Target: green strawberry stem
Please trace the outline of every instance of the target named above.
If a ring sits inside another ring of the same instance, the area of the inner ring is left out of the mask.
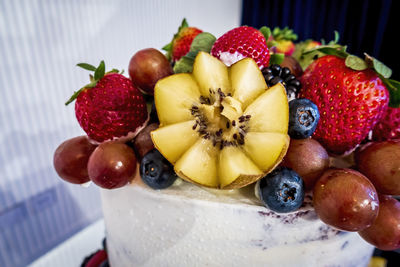
[[[78,63],[77,66],[82,68],[86,70],[92,71],[94,72],[93,76],[91,73],[89,76],[91,83],[87,84],[78,90],[74,92],[74,93],[65,103],[65,105],[67,105],[74,101],[79,95],[82,91],[88,88],[92,88],[96,86],[98,81],[102,78],[107,74],[112,73],[118,73],[122,74],[123,72],[124,71],[119,72],[119,70],[115,69],[110,70],[112,71],[105,72],[105,64],[103,60],[102,60],[98,66],[99,67],[96,67],[90,64],[86,63]]]

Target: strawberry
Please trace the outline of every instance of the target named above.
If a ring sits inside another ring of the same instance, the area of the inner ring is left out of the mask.
[[[394,139],[400,139],[400,108],[397,108],[389,107],[382,118],[376,125],[373,130],[372,140],[376,141],[382,141]]]
[[[313,137],[317,140],[332,154],[340,155],[351,151],[355,148],[365,139],[369,132],[380,119],[388,106],[389,98],[389,93],[378,74],[369,68],[363,68],[363,70],[355,70],[348,67],[347,59],[339,57],[335,55],[327,55],[318,59],[311,63],[304,73],[300,80],[303,86],[300,92],[300,97],[309,99],[315,103],[318,107],[320,115],[320,120]]]
[[[287,56],[291,56],[293,53],[295,49],[295,45],[293,41],[297,40],[298,36],[292,30],[287,27],[280,29],[279,27],[275,27],[271,32],[271,34],[268,39],[267,43],[269,47],[273,48],[274,52],[277,53],[281,53]]]
[[[216,40],[211,50],[211,54],[219,59],[229,66],[241,59],[248,57],[253,58],[256,62],[260,69],[269,66],[270,54],[265,37],[259,30],[248,26],[240,26],[227,32]]]
[[[174,62],[178,61],[182,56],[186,55],[189,51],[194,38],[203,31],[195,27],[189,27],[185,18],[182,22],[178,30],[178,32],[174,35],[173,39],[170,43],[163,47],[163,50],[167,51],[167,57]]]
[[[103,60],[97,68],[91,65],[83,63],[77,65],[88,70],[94,71],[94,75],[91,83],[85,86],[78,91],[65,103],[68,104],[76,99],[75,106],[75,111],[76,117],[80,125],[92,141],[99,143],[110,140],[118,139],[122,141],[133,139],[138,132],[143,128],[148,118],[146,103],[142,94],[138,89],[133,86],[131,80],[118,73],[115,69],[109,72],[105,73],[105,66]]]

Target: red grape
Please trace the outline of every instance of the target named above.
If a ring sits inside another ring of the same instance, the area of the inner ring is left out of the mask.
[[[377,216],[379,208],[379,201],[377,193],[372,183],[364,176],[359,172],[349,169],[328,169],[317,182],[314,188],[313,195],[313,202],[315,210],[320,219],[327,224],[342,230],[349,231],[360,231],[371,225]]]
[[[292,169],[298,173],[304,181],[306,190],[311,190],[318,179],[329,166],[329,157],[327,152],[321,144],[317,141],[311,138],[305,139],[291,139],[289,147],[287,152],[282,162],[282,166],[288,167]]]
[[[159,125],[158,123],[152,123],[148,125],[147,125],[144,129],[140,131],[134,140],[134,147],[137,153],[139,158],[143,158],[143,156],[149,152],[153,149],[154,149],[154,145],[151,138],[150,133],[152,131],[157,129]]]
[[[143,49],[134,54],[129,63],[128,71],[134,85],[140,89],[144,93],[152,95],[154,94],[154,86],[158,80],[174,73],[169,61],[161,52],[156,49],[152,48],[146,48],[148,49]]]
[[[377,218],[371,226],[359,232],[360,236],[368,242],[376,247],[381,250],[394,250],[400,248],[400,202],[392,197],[390,196],[380,195],[379,198],[380,204],[378,216]]]
[[[364,148],[356,151],[355,158],[358,170],[368,177],[375,187],[378,193],[388,195],[400,195],[400,140],[393,140],[391,141],[387,141],[372,143]]]
[[[53,159],[54,168],[59,176],[66,181],[76,184],[80,184],[88,182],[90,180],[88,175],[87,166],[88,161],[91,154],[95,149],[96,145],[91,144],[86,136],[78,136],[65,141],[61,144],[58,147],[55,151]]]
[[[89,177],[94,183],[103,188],[110,189],[121,187],[127,184],[131,179],[135,173],[137,164],[134,152],[128,145],[121,143],[111,141],[102,143],[97,147],[89,158],[88,169]]]

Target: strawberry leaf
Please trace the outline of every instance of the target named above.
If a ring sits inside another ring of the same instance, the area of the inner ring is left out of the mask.
[[[286,27],[282,29],[278,28],[280,27],[275,27],[272,32],[272,35],[274,39],[278,41],[281,40],[293,41],[297,40],[298,36],[293,31],[293,30]]]
[[[278,64],[278,65],[282,63],[284,59],[285,55],[282,53],[273,53],[275,54],[271,54],[270,61],[269,65]]]
[[[368,64],[362,59],[358,57],[353,55],[350,55],[346,57],[345,61],[345,65],[350,68],[354,70],[360,71],[364,70],[368,68]]]
[[[105,70],[105,65],[104,61],[101,61],[99,65],[96,69],[94,75],[94,79],[96,82],[100,80],[103,76],[104,78]]]
[[[268,40],[272,33],[271,34],[271,29],[268,27],[266,26],[262,26],[264,27],[261,27],[259,31],[264,35],[266,41],[268,42]]]
[[[311,53],[315,51],[321,52],[327,55],[334,55],[343,58],[345,58],[350,55],[346,52],[346,46],[336,45],[322,45],[305,51],[304,50],[303,55],[305,55]]]
[[[373,66],[376,72],[380,74],[385,78],[390,78],[392,74],[392,70],[380,61],[374,58],[373,61]]]
[[[381,77],[386,86],[388,90],[390,95],[389,106],[397,108],[400,107],[400,82],[395,80],[389,79],[387,79],[382,76],[383,77]]]
[[[198,52],[203,51],[209,53],[211,50],[212,46],[216,40],[216,37],[210,33],[206,32],[199,33],[193,40],[189,51],[186,55],[180,58],[175,64],[173,69],[175,74],[176,73],[187,73],[192,72],[194,60],[198,53]]]
[[[86,63],[79,63],[76,65],[84,69],[91,71],[95,71],[96,69],[96,67],[90,64]]]
[[[67,105],[74,101],[83,90],[88,88],[92,88],[96,86],[97,82],[98,81],[94,81],[90,83],[81,88],[77,91],[75,91],[73,95],[69,98],[65,104],[66,105]]]

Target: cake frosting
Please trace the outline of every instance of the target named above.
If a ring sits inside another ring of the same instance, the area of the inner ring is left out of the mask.
[[[339,231],[326,225],[318,219],[311,205],[311,197],[307,195],[302,208],[295,212],[284,214],[275,213],[264,207],[254,194],[254,185],[236,190],[214,190],[201,187],[179,180],[172,186],[163,190],[155,190],[148,187],[140,181],[140,177],[136,177],[130,185],[117,190],[101,190],[103,210],[106,228],[108,253],[111,266],[274,266],[367,266],[373,251],[373,247],[360,238],[357,233]]]

